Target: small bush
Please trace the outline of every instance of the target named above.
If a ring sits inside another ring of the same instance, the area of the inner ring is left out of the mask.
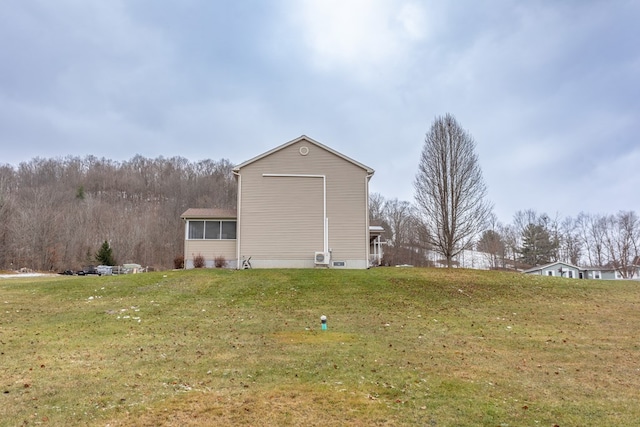
[[[183,269],[184,267],[184,256],[180,255],[178,256],[176,256],[173,261],[175,270],[176,269]]]
[[[216,256],[214,260],[214,264],[216,268],[222,268],[226,266],[226,260],[224,256]]]
[[[193,262],[194,268],[204,268],[205,266],[205,258],[201,254],[197,254],[199,255],[195,256]]]

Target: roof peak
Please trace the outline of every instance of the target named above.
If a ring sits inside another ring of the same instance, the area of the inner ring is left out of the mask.
[[[303,134],[303,135],[278,146],[246,161],[234,167],[232,171],[237,172],[242,168],[289,146],[304,140],[321,148],[367,171],[367,173],[372,175],[375,171],[373,169],[341,153]]]

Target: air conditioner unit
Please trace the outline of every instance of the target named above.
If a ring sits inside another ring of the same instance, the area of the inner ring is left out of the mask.
[[[330,261],[330,253],[326,252],[315,252],[314,263],[317,265],[328,265]]]

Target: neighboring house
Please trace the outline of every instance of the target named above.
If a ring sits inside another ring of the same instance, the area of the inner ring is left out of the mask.
[[[583,267],[583,275],[585,279],[598,279],[609,280],[622,279],[622,275],[617,271],[613,268],[609,267]]]
[[[622,275],[612,267],[580,267],[562,262],[554,262],[543,266],[539,266],[523,271],[523,273],[550,276],[584,279],[607,280],[613,280],[622,279]]]
[[[568,263],[562,262],[555,262],[539,266],[523,271],[523,273],[528,274],[572,278],[583,278],[583,269]]]
[[[194,257],[201,255],[205,258],[207,266],[214,265],[215,258],[224,257],[228,267],[241,268],[243,259],[250,259],[252,268],[304,268],[320,266],[335,268],[368,268],[372,263],[372,254],[377,259],[381,259],[380,231],[376,229],[370,232],[368,217],[369,182],[374,170],[306,136],[302,136],[238,165],[233,170],[238,186],[237,210],[233,212],[210,209],[189,209],[181,216],[185,221],[185,268],[192,268]]]

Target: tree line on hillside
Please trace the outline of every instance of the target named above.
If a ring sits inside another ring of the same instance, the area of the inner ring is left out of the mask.
[[[50,159],[37,158],[14,167],[10,165],[0,165],[0,269],[15,269],[25,267],[38,270],[59,271],[96,263],[96,255],[103,243],[108,242],[113,252],[114,263],[134,263],[157,268],[171,268],[183,251],[184,226],[179,216],[189,207],[235,208],[236,196],[236,184],[232,172],[232,165],[227,159],[192,162],[180,157],[150,159],[138,155],[127,161],[119,162],[93,156]]]

